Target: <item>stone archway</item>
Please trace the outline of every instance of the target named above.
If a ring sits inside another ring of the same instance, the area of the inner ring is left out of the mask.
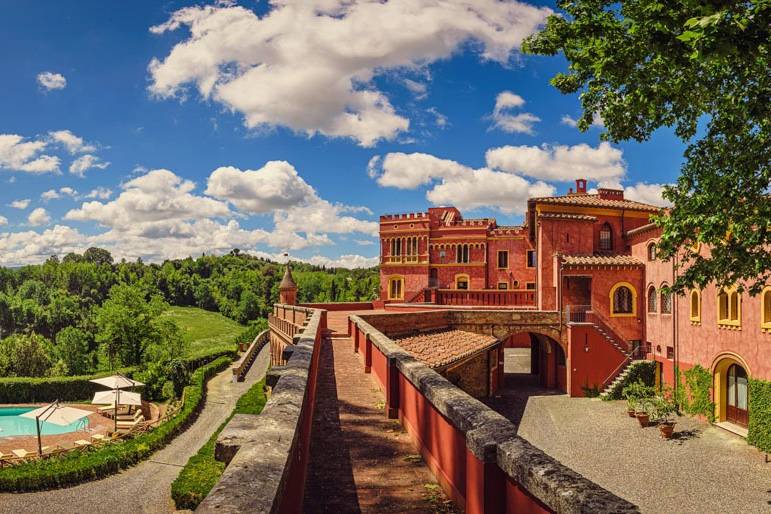
[[[748,402],[747,379],[751,376],[749,367],[741,356],[733,353],[724,353],[717,356],[713,362],[712,368],[713,384],[713,400],[715,404],[715,419],[719,422],[728,421],[740,425],[746,426],[748,415]]]
[[[553,337],[553,332],[540,330],[514,330],[499,338],[502,343],[501,361],[499,363],[500,375],[499,382],[509,389],[524,386],[533,386],[567,392],[567,353],[561,341]]]

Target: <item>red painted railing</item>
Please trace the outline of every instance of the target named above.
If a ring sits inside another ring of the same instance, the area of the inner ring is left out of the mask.
[[[451,289],[438,289],[435,296],[437,305],[446,305],[483,306],[503,306],[526,307],[535,307],[536,303],[535,290],[508,290],[486,289],[469,290]]]

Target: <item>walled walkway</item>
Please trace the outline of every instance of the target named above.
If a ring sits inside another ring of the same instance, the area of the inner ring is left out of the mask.
[[[316,411],[313,423],[310,464],[303,513],[404,513],[453,512],[450,502],[446,498],[398,423],[385,417],[383,409],[384,398],[372,379],[363,372],[363,366],[359,356],[353,353],[350,338],[336,337],[324,341],[321,351]],[[342,325],[338,323],[332,328],[342,331]]]
[[[208,383],[206,402],[196,421],[168,445],[138,465],[101,480],[89,482],[68,488],[34,493],[12,494],[0,494],[0,513],[57,513],[102,514],[106,512],[113,514],[154,514],[167,513],[174,510],[169,488],[189,458],[197,452],[232,411],[238,398],[254,384],[265,376],[269,362],[269,352],[266,347],[255,360],[244,382],[232,383],[232,372],[229,368],[212,378]]]

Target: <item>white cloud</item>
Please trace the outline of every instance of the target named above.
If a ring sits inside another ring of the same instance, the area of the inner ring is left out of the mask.
[[[74,134],[69,130],[49,131],[49,135],[53,141],[64,146],[70,154],[90,152],[96,151],[96,147],[90,144],[86,144],[82,138]]]
[[[665,184],[654,184],[638,183],[632,186],[628,186],[624,188],[624,195],[626,199],[637,201],[663,207],[670,207],[673,205],[669,201],[664,199],[662,195],[664,190]]]
[[[525,112],[513,114],[512,110],[524,106],[525,100],[520,96],[509,91],[503,91],[497,97],[493,112],[491,118],[494,122],[494,126],[499,129],[509,133],[518,133],[533,134],[533,125],[541,119],[530,113]]]
[[[183,96],[186,86],[194,85],[204,99],[212,99],[243,115],[246,126],[252,128],[283,126],[304,134],[352,138],[363,146],[372,146],[382,139],[391,140],[409,128],[409,120],[396,111],[384,93],[375,88],[374,77],[398,70],[418,71],[465,48],[465,43],[474,42],[482,58],[507,64],[523,38],[537,31],[551,11],[518,2],[501,2],[497,0],[450,0],[440,3],[430,0],[394,0],[386,2],[326,0],[283,0],[272,2],[272,9],[261,17],[245,7],[229,5],[187,7],[174,12],[168,21],[149,30],[157,35],[186,26],[190,37],[175,45],[166,58],[152,60],[149,66],[151,95],[162,98]]]
[[[549,181],[569,181],[579,177],[597,181],[617,180],[624,176],[626,169],[622,150],[614,148],[607,142],[602,142],[596,148],[585,144],[570,146],[563,145],[519,146],[506,146],[486,151],[486,160],[488,167]]]
[[[432,155],[421,153],[391,153],[380,159],[370,160],[369,174],[375,177],[379,185],[404,189],[413,189],[423,185],[431,185],[425,196],[433,205],[453,205],[463,209],[472,209],[482,207],[491,207],[506,213],[523,213],[526,207],[527,199],[532,196],[546,196],[554,193],[554,187],[539,181],[532,183],[521,177],[516,175],[487,168],[475,169],[447,159],[441,159]]]
[[[317,255],[310,257],[287,256],[282,253],[272,253],[260,251],[252,253],[253,255],[276,262],[285,263],[289,260],[293,262],[304,262],[319,266],[325,266],[329,268],[346,268],[350,269],[361,268],[367,268],[375,266],[379,264],[379,259],[377,256],[373,257],[368,257],[360,255],[348,254],[335,258],[331,258],[326,256]]]
[[[82,252],[90,246],[90,239],[71,227],[57,225],[40,233],[34,231],[18,232],[0,232],[0,265],[11,266],[40,263],[52,255],[62,255],[72,252]]]
[[[448,126],[449,122],[447,116],[438,111],[435,107],[431,107],[425,110],[434,116],[436,126],[440,128],[444,128]]]
[[[58,157],[49,155],[41,155],[41,153],[46,147],[46,141],[25,141],[22,136],[13,134],[0,134],[0,169],[6,169],[14,171],[21,171],[36,174],[48,173],[50,172],[57,173],[59,170],[60,160]]]
[[[48,201],[61,198],[65,196],[75,197],[77,195],[77,191],[70,187],[63,187],[58,190],[53,189],[49,190],[41,194],[41,200]]]
[[[6,217],[2,216],[0,216],[0,226],[9,224],[8,223],[8,219]]]
[[[575,128],[577,127],[578,120],[573,118],[568,115],[563,115],[561,119],[561,123],[568,126]],[[605,125],[603,120],[599,113],[595,113],[590,127],[603,128]]]
[[[13,201],[8,205],[11,207],[17,209],[22,209],[20,210],[26,209],[29,205],[31,201],[30,199],[20,199],[18,200]]]
[[[420,100],[427,96],[427,91],[428,87],[426,83],[420,82],[407,78],[403,79],[403,83],[408,90],[415,94],[415,97]]]
[[[361,240],[357,239],[356,241],[355,239],[355,243],[362,246],[368,246],[375,245],[375,241],[371,240]]]
[[[100,186],[92,190],[87,194],[86,193],[85,198],[90,199],[108,200],[112,196],[113,192],[111,189]]]
[[[32,226],[46,225],[50,223],[51,219],[47,212],[44,208],[38,208],[34,209],[29,215],[28,217],[28,221]]]
[[[69,168],[70,173],[80,177],[84,177],[86,171],[93,168],[98,169],[105,169],[111,164],[108,162],[104,162],[98,157],[90,154],[86,154],[78,158],[72,162]]]
[[[41,87],[49,91],[54,90],[65,89],[67,82],[66,78],[62,75],[58,73],[50,72],[42,72],[37,75],[37,81]]]

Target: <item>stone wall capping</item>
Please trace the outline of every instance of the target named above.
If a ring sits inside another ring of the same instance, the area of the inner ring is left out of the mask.
[[[215,449],[215,457],[228,464],[221,479],[195,511],[205,513],[273,513],[280,508],[290,467],[295,458],[294,452],[299,435],[300,422],[302,418],[316,338],[319,334],[324,311],[292,306],[277,305],[275,309],[294,310],[310,314],[303,332],[294,337],[288,361],[284,366],[273,368],[268,375],[267,382],[272,384],[272,394],[260,415],[236,415],[226,425],[218,437]]]
[[[497,450],[497,464],[504,472],[540,501],[559,514],[610,513],[639,513],[638,507],[606,490],[549,456],[520,437],[516,437],[498,445]]]

